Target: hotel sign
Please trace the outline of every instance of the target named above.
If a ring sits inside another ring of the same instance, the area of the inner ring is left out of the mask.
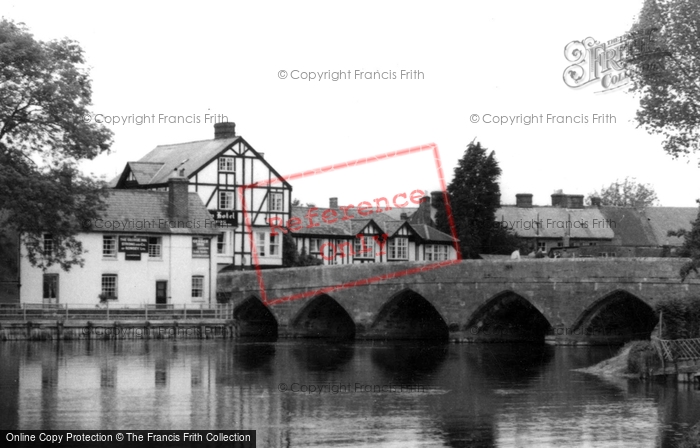
[[[228,227],[230,226],[237,227],[238,223],[237,224],[236,212],[229,210],[209,210],[210,213],[217,226],[224,227]]]

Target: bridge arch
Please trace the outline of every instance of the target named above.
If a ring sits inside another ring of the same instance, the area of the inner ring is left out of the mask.
[[[292,336],[306,338],[349,339],[355,338],[355,324],[353,320],[346,310],[334,299],[326,294],[321,294],[308,301],[292,320],[291,325]]]
[[[407,287],[393,295],[381,308],[369,329],[367,337],[373,339],[412,339],[435,340],[447,340],[449,336],[449,330],[447,324],[442,316],[433,304],[420,294]]]
[[[236,323],[238,336],[245,337],[268,340],[273,340],[277,338],[278,334],[278,322],[274,315],[267,306],[265,306],[259,298],[253,295],[234,308],[233,316]]]
[[[575,336],[582,336],[590,341],[603,340],[609,343],[622,343],[637,339],[648,339],[658,321],[658,318],[653,308],[643,300],[634,294],[624,289],[615,289],[591,303],[581,314],[572,327],[571,333]]]
[[[467,339],[486,342],[534,342],[543,343],[546,335],[551,331],[552,327],[549,321],[537,307],[521,295],[509,289],[500,292],[490,298],[480,305],[472,314],[464,327]]]

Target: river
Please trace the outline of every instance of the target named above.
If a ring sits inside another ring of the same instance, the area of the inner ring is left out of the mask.
[[[558,447],[562,446],[671,447],[686,428],[700,420],[700,392],[690,385],[664,385],[629,380],[609,381],[571,370],[609,358],[617,348],[597,347],[560,347],[507,344],[436,345],[411,342],[373,342],[337,343],[308,340],[284,340],[272,343],[211,340],[2,342],[0,347],[0,420],[3,429],[118,429],[256,429],[258,447],[359,446],[384,447],[424,446],[429,447]]]

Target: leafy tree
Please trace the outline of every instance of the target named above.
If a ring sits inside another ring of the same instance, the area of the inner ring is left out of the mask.
[[[297,249],[297,245],[289,230],[283,235],[283,267],[299,267],[320,265],[324,263],[318,258],[308,254],[307,254],[305,246],[300,253]]]
[[[623,181],[617,180],[606,187],[601,187],[600,191],[595,191],[590,193],[586,201],[590,206],[592,197],[597,197],[601,199],[601,204],[611,206],[625,206],[641,208],[648,206],[658,205],[658,199],[656,193],[651,185],[638,183],[635,178],[626,177]]]
[[[699,151],[700,145],[700,0],[645,0],[639,15],[631,30],[632,43],[625,61],[631,81],[631,90],[641,98],[636,117],[638,124],[651,134],[661,134],[664,138],[663,149],[674,158]]]
[[[81,48],[77,42],[67,39],[45,42],[36,40],[23,24],[4,19],[0,21],[0,211],[0,232],[19,232],[28,251],[28,257],[32,264],[43,268],[57,263],[65,270],[76,264],[82,264],[82,245],[74,236],[87,221],[96,218],[102,203],[102,183],[81,174],[77,168],[78,161],[93,158],[110,148],[112,132],[90,120],[88,107],[91,103],[91,84]],[[52,235],[53,251],[43,254],[43,233]]]
[[[501,172],[493,151],[487,154],[487,149],[482,147],[479,142],[471,142],[454,170],[454,178],[447,188],[447,192],[463,258],[477,258],[480,253],[508,253],[516,248],[517,242],[509,237],[505,230],[495,222],[495,214],[500,202],[500,188],[498,182]],[[449,222],[444,203],[438,200],[436,215],[436,224],[439,230],[451,234]]]
[[[684,237],[684,243],[679,252],[679,256],[691,258],[691,261],[683,265],[680,270],[681,278],[683,282],[692,271],[698,274],[698,268],[700,268],[700,209],[698,215],[695,221],[691,223],[691,230],[681,229],[674,231],[669,231],[668,236]],[[696,201],[700,204],[700,200]]]

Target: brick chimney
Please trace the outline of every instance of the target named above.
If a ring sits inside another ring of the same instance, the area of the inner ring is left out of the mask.
[[[408,218],[408,217],[407,213],[404,212],[400,214],[400,220],[407,220]]]
[[[584,208],[584,196],[582,195],[568,195],[567,198],[567,207],[569,208],[576,209],[580,209]]]
[[[184,175],[184,170],[178,172],[176,168],[168,180],[168,215],[171,220],[178,221],[185,221],[188,219],[189,203],[188,195],[189,197],[189,180]]]
[[[217,139],[231,138],[236,137],[235,128],[235,123],[231,122],[222,122],[214,124],[215,135],[214,138]]]
[[[600,207],[601,205],[601,198],[599,197],[592,197],[590,198],[591,204],[591,206],[596,207]]]
[[[334,209],[338,209],[338,198],[336,197],[332,197],[330,198],[329,199],[329,208]]]
[[[528,193],[519,193],[521,194],[516,194],[516,206],[522,208],[530,208],[533,206],[532,199],[533,199],[533,195]]]
[[[558,190],[556,191],[551,196],[551,205],[554,207],[566,207],[567,205],[567,195],[562,192],[562,190]]]

